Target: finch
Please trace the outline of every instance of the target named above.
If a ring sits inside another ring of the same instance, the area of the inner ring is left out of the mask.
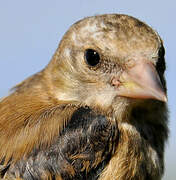
[[[1,179],[22,180],[67,180],[71,179],[94,180],[161,180],[164,170],[164,147],[168,136],[167,117],[167,103],[166,82],[164,76],[165,69],[164,48],[162,40],[156,31],[136,18],[127,15],[117,14],[107,14],[84,18],[70,27],[63,37],[54,55],[48,65],[38,73],[28,78],[13,88],[11,94],[0,101],[0,175]]]

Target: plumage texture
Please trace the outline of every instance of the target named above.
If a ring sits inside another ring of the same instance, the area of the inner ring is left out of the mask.
[[[164,170],[164,146],[168,135],[167,120],[167,107],[165,102],[166,98],[166,85],[164,77],[165,65],[163,44],[159,35],[146,24],[132,17],[125,15],[110,14],[85,18],[71,26],[62,39],[52,59],[45,69],[23,81],[15,87],[10,95],[2,99],[0,103],[0,148],[0,172],[2,179],[19,179],[30,180],[51,179],[55,180],[68,179],[131,180],[160,180]],[[85,56],[88,49],[95,53]],[[95,62],[91,59],[95,54],[97,58]]]

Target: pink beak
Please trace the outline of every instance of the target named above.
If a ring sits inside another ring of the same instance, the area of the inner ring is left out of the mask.
[[[116,86],[118,95],[121,96],[134,98],[149,99],[156,99],[165,102],[167,102],[167,98],[166,93],[162,85],[158,74],[153,64],[149,62],[144,61],[140,61],[142,62],[139,62],[134,66],[121,74],[120,78],[118,78],[114,77],[112,81],[112,85]]]

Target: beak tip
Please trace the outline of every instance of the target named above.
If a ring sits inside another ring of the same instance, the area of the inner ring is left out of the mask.
[[[167,103],[168,102],[168,98],[165,96],[163,96],[163,102]]]
[[[156,99],[165,103],[169,102],[168,101],[167,95],[166,94],[162,92],[163,93],[158,95],[157,93],[157,96],[155,96]]]

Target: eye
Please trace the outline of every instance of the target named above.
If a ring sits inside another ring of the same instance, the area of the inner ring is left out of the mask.
[[[87,64],[93,67],[97,65],[98,63],[99,65],[100,59],[99,53],[92,49],[87,49],[85,52],[84,57]]]

